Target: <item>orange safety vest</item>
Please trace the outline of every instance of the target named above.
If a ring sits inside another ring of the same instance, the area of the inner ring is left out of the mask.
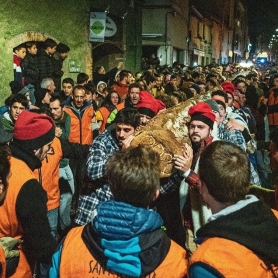
[[[59,177],[59,163],[63,156],[61,144],[59,138],[55,137],[51,145],[54,151],[54,154],[48,154],[46,158],[42,162],[41,170],[42,178],[42,188],[46,191],[47,195],[47,211],[49,211],[59,207],[60,203]],[[39,179],[39,172],[37,168],[34,173],[38,181]]]
[[[12,174],[9,181],[9,185],[6,197],[4,203],[0,208],[0,237],[10,236],[16,238],[22,238],[23,232],[22,228],[17,218],[16,211],[16,203],[18,194],[22,187],[27,181],[31,179],[35,179],[34,175],[30,168],[22,161],[13,157],[12,156],[10,160],[11,166],[10,170]],[[18,266],[15,273],[10,277],[17,278],[27,277],[26,278],[32,277],[31,269],[23,252],[20,246],[20,253]]]
[[[85,110],[81,119],[76,115],[70,107],[65,107],[64,110],[70,115],[71,119],[70,133],[68,139],[71,143],[72,142],[83,144],[91,144],[93,140],[93,134],[91,125],[92,123],[92,119],[94,116],[94,110],[92,106],[88,106]]]
[[[119,111],[125,108],[125,102],[122,102],[116,105],[117,112],[118,111]]]
[[[222,238],[214,237],[205,240],[195,251],[190,259],[189,264],[189,269],[192,264],[197,263],[203,263],[208,265],[212,267],[222,274],[224,278],[225,277],[237,277],[252,278],[256,277],[267,278],[273,278],[272,272],[268,268],[262,260],[254,253],[250,250],[244,246],[234,241]],[[277,266],[273,266],[273,270],[275,271],[276,275],[278,275],[278,270]],[[278,219],[278,212],[273,210],[272,211]]]
[[[101,133],[105,130],[106,126],[107,120],[110,114],[110,111],[105,107],[101,107],[97,110],[101,113],[103,119],[102,124],[99,130],[100,134]]]
[[[79,277],[90,278],[94,277],[103,278],[109,277],[114,278],[119,278],[120,276],[102,268],[87,248],[82,239],[81,236],[84,226],[78,227],[71,230],[64,241],[61,255],[60,268],[60,277],[73,277],[77,278]],[[187,266],[186,251],[173,241],[171,241],[171,245],[168,253],[165,258],[158,267],[150,274],[146,277],[150,278],[154,277],[159,278],[173,278],[186,277],[187,271]]]
[[[273,113],[268,114],[268,118],[269,124],[270,126],[275,125],[273,126],[278,126],[278,111]],[[272,90],[269,95],[268,102],[268,106],[269,106],[273,105],[278,104],[278,97],[276,97],[275,98],[274,93]]]

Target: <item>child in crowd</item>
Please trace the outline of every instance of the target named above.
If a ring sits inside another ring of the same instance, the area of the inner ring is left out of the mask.
[[[26,54],[26,48],[25,44],[21,44],[13,48],[13,59],[14,77],[14,81],[16,81],[21,84],[24,85],[24,81],[23,79],[21,61],[25,58]]]
[[[25,84],[29,89],[29,93],[31,102],[34,106],[36,101],[35,98],[35,90],[39,88],[39,72],[38,63],[37,50],[37,46],[36,42],[32,41],[26,43],[27,53],[25,57],[22,61],[23,74],[24,78]]]

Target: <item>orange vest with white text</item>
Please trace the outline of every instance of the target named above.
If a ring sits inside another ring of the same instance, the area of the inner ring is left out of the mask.
[[[9,186],[4,204],[0,208],[0,237],[10,236],[16,238],[22,238],[23,234],[23,231],[19,222],[17,218],[16,211],[16,203],[18,194],[22,187],[27,181],[31,179],[35,179],[34,175],[30,168],[22,161],[13,157],[12,156],[10,160],[11,166],[10,170],[12,174],[9,180]],[[19,261],[18,266],[15,273],[10,277],[17,278],[27,277],[26,278],[32,277],[31,269],[23,252],[19,246],[20,252]]]
[[[84,226],[82,226],[71,230],[64,241],[62,251],[60,265],[60,277],[93,278],[91,277],[104,278],[110,277],[113,278],[126,277],[124,276],[118,275],[111,272],[109,270],[103,269],[87,248],[82,239],[81,236]],[[153,277],[160,278],[175,278],[186,277],[187,271],[187,266],[186,251],[173,241],[171,241],[171,245],[167,255],[158,267],[158,268],[145,277],[151,278]]]

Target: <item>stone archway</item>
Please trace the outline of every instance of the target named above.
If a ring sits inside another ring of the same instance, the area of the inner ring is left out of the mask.
[[[16,35],[7,40],[7,45],[12,49],[18,45],[19,45],[26,42],[31,41],[43,42],[46,38],[51,38],[57,42],[58,43],[60,42],[55,38],[46,33],[44,33],[33,31],[26,31],[26,32]]]
[[[98,66],[103,66],[108,69],[114,68],[116,65],[116,61],[118,62],[123,60],[124,52],[123,50],[118,44],[109,42],[105,42],[103,43],[99,43],[93,46],[92,52],[94,67],[95,68]]]

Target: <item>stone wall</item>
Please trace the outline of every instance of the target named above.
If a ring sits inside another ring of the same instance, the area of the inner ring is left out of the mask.
[[[65,72],[63,77],[70,77],[76,80],[77,73],[69,73],[68,60],[72,59],[76,60],[81,66],[81,71],[85,72],[91,76],[92,70],[92,54],[91,45],[88,41],[89,15],[91,1],[87,0],[78,1],[72,0],[49,0],[45,1],[37,0],[27,0],[23,1],[13,0],[1,0],[0,3],[0,54],[0,104],[2,105],[5,99],[10,93],[9,83],[13,78],[13,68],[12,57],[13,53],[12,49],[21,43],[32,40],[41,41],[48,37],[52,38],[58,42],[66,43],[71,49],[67,59],[64,63]]]

